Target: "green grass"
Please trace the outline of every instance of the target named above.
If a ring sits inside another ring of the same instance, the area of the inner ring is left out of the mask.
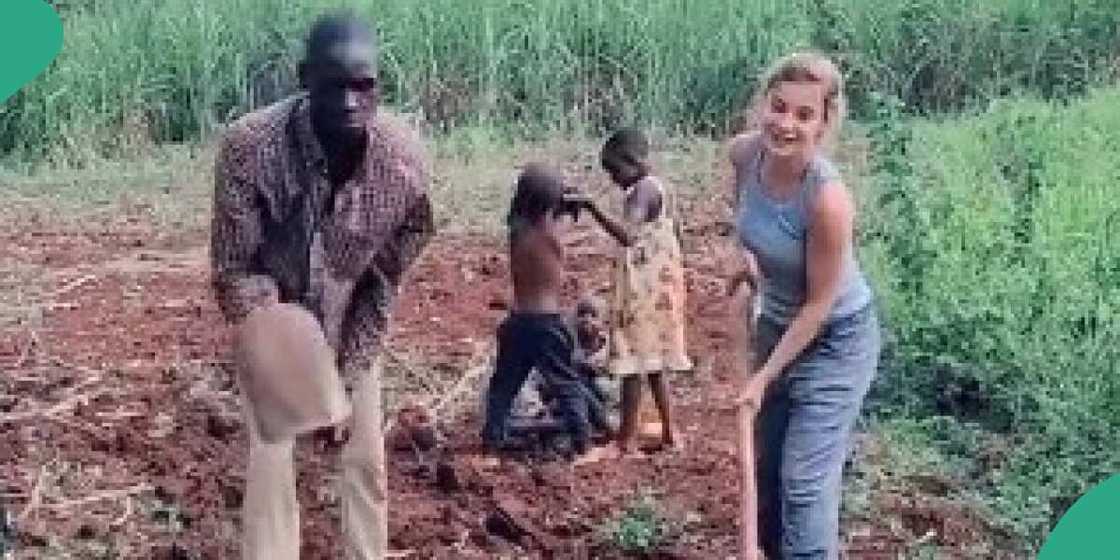
[[[1120,429],[1120,253],[1116,250],[1120,224],[1120,200],[1113,194],[1120,175],[1114,162],[1120,143],[1120,88],[1097,91],[1086,101],[1067,105],[1036,100],[1000,101],[984,114],[949,121],[883,122],[875,129],[877,173],[862,221],[863,257],[881,293],[890,338],[881,379],[875,394],[876,412],[881,418],[948,419],[953,422],[926,425],[946,456],[976,457],[983,437],[996,436],[1010,444],[1004,461],[973,472],[971,488],[984,498],[1001,523],[1029,543],[1039,544],[1069,500],[1120,469],[1120,451],[1109,441]],[[950,432],[963,424],[977,438],[966,444]]]
[[[971,0],[805,0],[781,2],[758,0],[555,0],[422,0],[415,2],[358,1],[359,11],[375,19],[382,33],[382,76],[390,100],[440,132],[464,126],[500,128],[522,140],[556,132],[595,131],[624,122],[635,122],[672,133],[724,131],[733,124],[764,65],[795,48],[814,46],[838,57],[847,73],[856,114],[865,118],[873,109],[875,95],[895,96],[913,113],[953,111],[987,97],[1025,91],[1056,97],[1080,93],[1088,86],[1115,75],[1120,54],[1120,13],[1112,0],[998,0],[990,3]],[[295,90],[295,66],[307,25],[322,9],[346,5],[345,0],[186,0],[179,2],[135,2],[128,0],[66,2],[64,51],[45,73],[7,103],[0,115],[0,150],[8,166],[38,164],[71,166],[137,153],[153,143],[206,139],[232,117]]]

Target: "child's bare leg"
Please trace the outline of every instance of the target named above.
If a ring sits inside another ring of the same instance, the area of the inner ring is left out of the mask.
[[[635,443],[639,408],[642,385],[641,387],[642,375],[629,375],[624,378],[622,385],[621,418],[617,441],[620,453],[624,455],[632,451]]]
[[[660,373],[650,373],[649,379],[652,395],[661,417],[662,429],[662,440],[665,445],[671,447],[676,447],[677,443],[673,428],[672,413],[667,383],[665,377]]]

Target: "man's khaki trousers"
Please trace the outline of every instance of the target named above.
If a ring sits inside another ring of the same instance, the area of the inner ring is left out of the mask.
[[[340,488],[342,528],[346,558],[352,560],[383,560],[388,544],[387,510],[388,506],[381,381],[382,369],[379,361],[364,375],[360,375],[353,390],[349,440],[341,452],[340,463],[342,474]],[[260,440],[254,420],[253,405],[242,390],[242,403],[249,434],[249,454],[242,514],[243,525],[242,560],[298,560],[300,544],[300,517],[295,482],[294,459],[294,438],[271,443]]]

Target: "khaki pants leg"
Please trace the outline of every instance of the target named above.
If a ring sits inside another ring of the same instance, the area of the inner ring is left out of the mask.
[[[383,426],[382,385],[382,369],[378,360],[370,371],[360,374],[353,392],[353,412],[350,438],[341,454],[342,480],[341,496],[343,532],[345,537],[346,558],[353,560],[382,560],[388,548],[388,503]]]
[[[270,444],[262,442],[259,438],[253,416],[252,406],[242,390],[242,405],[249,438],[249,453],[245,491],[242,509],[242,560],[299,560],[300,528],[299,506],[296,493],[294,462],[294,439]]]

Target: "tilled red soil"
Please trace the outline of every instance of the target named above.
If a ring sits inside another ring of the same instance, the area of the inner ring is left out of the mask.
[[[0,382],[0,416],[45,411],[0,423],[0,495],[13,513],[29,512],[17,525],[20,545],[29,559],[52,547],[100,551],[111,545],[123,558],[235,558],[246,448],[226,363],[228,336],[209,293],[204,233],[187,243],[155,246],[143,228],[105,233],[11,232],[4,237],[5,259],[40,269],[50,301],[29,302],[41,313],[17,313],[0,336],[0,363],[8,373]],[[652,491],[672,533],[651,557],[711,559],[734,556],[738,502],[730,376],[723,346],[728,335],[716,247],[722,242],[713,216],[699,212],[688,237],[690,344],[699,364],[696,373],[671,379],[686,449],[574,469],[558,460],[511,461],[491,471],[474,468],[469,459],[477,450],[478,417],[469,406],[464,414],[437,418],[438,446],[422,453],[409,445],[409,421],[391,436],[391,546],[419,558],[608,558],[624,555],[599,536],[642,491]],[[388,350],[427,371],[460,372],[471,361],[476,342],[489,342],[508,301],[506,260],[501,239],[465,236],[440,236],[413,271],[398,301]],[[312,440],[297,445],[304,559],[341,558],[335,503],[328,484],[335,472],[336,450]],[[567,296],[606,289],[608,239],[582,224],[570,247]],[[853,558],[894,558],[902,543],[891,530],[872,528],[847,541]],[[88,396],[54,411],[46,410],[71,394]]]

